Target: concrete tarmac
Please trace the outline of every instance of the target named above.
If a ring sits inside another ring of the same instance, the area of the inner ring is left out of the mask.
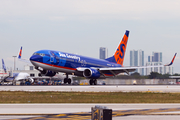
[[[93,106],[98,105],[106,106],[111,109],[114,110],[130,110],[151,109],[158,109],[163,108],[161,109],[172,108],[180,108],[180,105],[180,104],[0,104],[0,119],[16,119],[16,118],[20,119],[33,117],[37,117],[42,114],[55,114],[70,113],[85,112],[89,112],[91,111],[91,107],[95,107]],[[106,86],[108,85],[102,86],[77,86],[65,85],[61,85],[59,86],[0,86],[0,91],[53,91],[62,91],[77,92],[172,92],[170,93],[180,92],[180,86],[178,85],[112,85]],[[176,114],[180,114],[180,109],[177,112],[177,110],[173,112],[171,111],[169,112],[167,111],[163,113],[164,115],[137,115],[123,116],[113,117],[113,120],[132,120],[130,119],[145,120],[143,119],[150,120],[152,119],[157,120],[176,120],[180,118],[180,115],[166,115],[168,113]],[[27,115],[22,115],[20,116],[14,114],[25,114]],[[11,114],[11,116],[7,115],[1,115],[4,114]],[[31,116],[27,116],[30,115],[31,113]]]
[[[61,85],[57,86],[0,86],[0,91],[58,91],[79,92],[172,92],[170,93],[180,92],[180,86],[178,85],[98,85],[93,86],[87,85],[88,86],[83,86],[77,85],[79,86],[67,85]]]
[[[176,108],[180,108],[180,105],[180,104],[100,104],[96,103],[98,104],[0,104],[0,119],[4,119],[27,118],[40,116],[40,114],[59,114],[70,113],[87,112],[91,112],[91,107],[93,107],[96,105],[105,106],[114,111],[115,110],[131,110],[158,109]],[[178,118],[179,120],[180,116],[178,115],[135,115],[131,116],[123,116],[113,117],[113,120],[119,120],[123,119],[128,120],[135,119],[142,120],[146,119],[147,120],[155,119],[162,120],[160,119],[167,120],[175,120]],[[180,109],[179,110],[172,112],[173,111],[168,112],[168,111],[162,113],[164,114],[168,113],[175,114],[180,113]],[[30,114],[33,116],[22,116],[24,115],[18,116],[14,116],[16,114]],[[6,115],[2,115],[5,114],[11,114],[12,116]],[[161,113],[163,112],[158,112]],[[37,115],[34,114],[39,114]]]

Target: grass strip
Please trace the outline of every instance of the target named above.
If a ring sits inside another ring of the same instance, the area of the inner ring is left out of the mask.
[[[180,103],[180,93],[157,93],[129,92],[34,92],[16,91],[1,91],[0,94],[0,103]]]

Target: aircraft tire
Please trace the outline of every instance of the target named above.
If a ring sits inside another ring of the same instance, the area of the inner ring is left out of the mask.
[[[90,79],[89,82],[90,85],[93,85],[93,79]]]
[[[2,84],[3,85],[4,85],[4,81],[0,83]]]
[[[14,80],[13,85],[13,86],[17,84],[16,83]]]
[[[69,77],[67,81],[69,85],[70,83],[71,85],[71,79]]]
[[[94,85],[97,85],[97,80],[95,78],[93,81]]]
[[[68,80],[66,77],[64,80],[64,84],[65,84],[69,81]]]

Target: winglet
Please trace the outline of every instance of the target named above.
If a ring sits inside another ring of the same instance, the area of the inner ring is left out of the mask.
[[[18,59],[21,59],[22,53],[22,45],[19,53]]]
[[[165,66],[169,66],[173,64],[175,58],[177,53],[176,52],[170,64],[164,65]]]
[[[2,66],[6,74],[6,67],[4,63],[4,60],[2,58]]]

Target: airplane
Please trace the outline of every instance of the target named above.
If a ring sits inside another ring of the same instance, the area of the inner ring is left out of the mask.
[[[0,76],[1,74],[0,79],[0,80],[5,77],[9,76],[9,72],[6,71],[6,66],[4,64],[4,60],[2,58],[2,68],[4,69],[0,70]]]
[[[2,79],[1,84],[4,84],[4,82],[12,82],[13,85],[16,85],[17,80],[18,81],[22,82],[26,80],[27,80],[31,83],[33,83],[34,82],[33,77],[32,79],[28,73],[21,72],[19,73],[13,73],[13,77],[8,76],[8,77],[3,78],[3,81]]]
[[[53,50],[40,50],[33,53],[29,60],[35,67],[35,69],[39,70],[42,75],[47,76],[53,76],[57,74],[55,73],[61,72],[66,73],[66,77],[64,80],[65,85],[66,83],[71,84],[71,79],[67,76],[69,75],[73,75],[83,77],[90,79],[89,82],[90,85],[97,85],[97,79],[115,76],[119,74],[120,73],[127,73],[129,76],[129,73],[134,71],[139,68],[160,67],[169,66],[173,64],[176,54],[176,52],[170,64],[165,65],[151,66],[149,66],[127,67],[123,66],[124,58],[128,40],[129,32],[127,29],[118,47],[113,56],[103,60],[101,59],[92,58],[74,54],[59,51]],[[21,59],[21,53],[20,51],[19,56]]]
[[[13,85],[15,85],[17,81],[24,82],[22,81],[27,80],[31,83],[33,83],[34,82],[33,77],[32,79],[28,73],[21,72],[19,73],[13,73],[12,78],[9,74],[9,76],[3,76],[5,77],[1,80],[1,84],[4,84],[4,82],[12,82]],[[4,72],[6,73],[7,71],[6,72],[6,68],[3,58],[2,60],[2,64]]]

